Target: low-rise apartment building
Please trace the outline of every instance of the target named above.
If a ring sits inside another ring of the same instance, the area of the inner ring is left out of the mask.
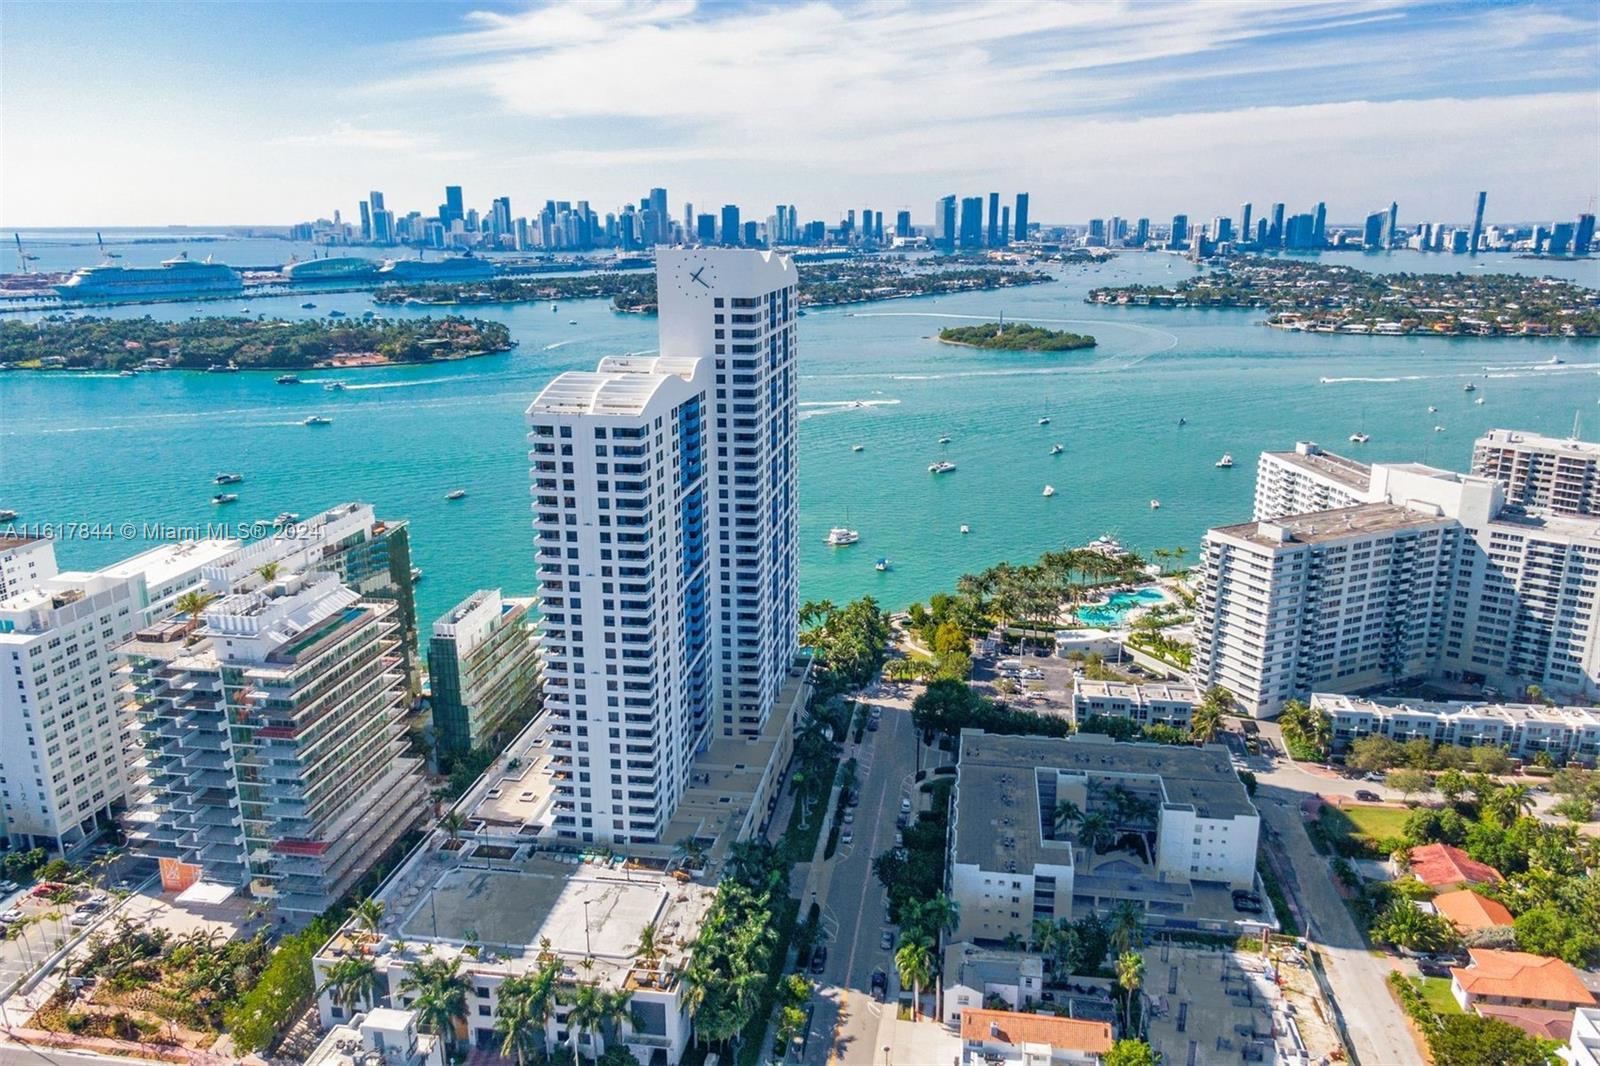
[[[1072,695],[1071,712],[1075,724],[1095,716],[1124,718],[1142,725],[1165,725],[1182,730],[1189,729],[1194,707],[1202,700],[1198,689],[1190,684],[1174,683],[1133,684],[1118,682],[1080,680],[1075,682]]]
[[[1107,1022],[1058,1017],[1051,1014],[1036,1014],[984,1009],[967,1009],[961,1017],[962,1066],[1097,1066],[1114,1044],[1112,1025]]]
[[[1253,887],[1260,818],[1222,746],[1197,747],[1115,742],[1104,736],[1080,733],[1067,738],[992,736],[977,730],[963,730],[953,802],[949,889],[961,912],[954,939],[999,943],[1012,934],[1026,939],[1035,919],[1072,919],[1128,899],[1142,907],[1150,920],[1181,922],[1207,890],[1227,899],[1227,890]],[[1092,848],[1080,839],[1079,829],[1088,815],[1109,828],[1113,840]]]
[[[1330,720],[1333,749],[1342,752],[1357,738],[1379,734],[1401,742],[1419,739],[1446,745],[1500,747],[1519,758],[1530,759],[1544,751],[1560,762],[1572,760],[1592,765],[1600,756],[1600,709],[1591,707],[1473,701],[1428,701],[1405,698],[1369,698],[1321,692],[1312,695],[1311,706],[1326,713]]]
[[[415,1011],[378,1008],[353,1016],[347,1023],[334,1025],[305,1061],[306,1066],[445,1066],[444,1040],[436,1035],[420,1032]]]

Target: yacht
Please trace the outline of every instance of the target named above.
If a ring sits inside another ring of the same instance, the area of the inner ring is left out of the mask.
[[[957,468],[955,463],[946,460],[942,460],[931,464],[928,468],[929,472],[933,474],[941,474],[953,471]]]
[[[284,374],[276,377],[275,382],[281,385],[299,384],[301,380],[298,375],[292,374]]]
[[[1370,439],[1370,435],[1364,432],[1357,432],[1351,434],[1348,438],[1350,442],[1359,443],[1367,443]]]
[[[1474,400],[1475,405],[1481,405],[1485,404],[1485,400],[1483,397],[1479,397]]]
[[[1476,385],[1471,382],[1467,382],[1463,387],[1463,392],[1471,393],[1476,391]]]
[[[1052,497],[1056,491],[1052,485],[1047,484],[1043,487],[1042,496],[1047,497]]]
[[[336,380],[324,384],[325,391],[344,391],[346,388],[345,382]]]
[[[324,426],[332,424],[332,419],[326,416],[312,415],[303,420],[302,424],[308,426]]]
[[[346,317],[346,313],[340,310],[335,309],[329,311],[328,318],[341,318]]]
[[[211,498],[211,502],[217,505],[230,504],[236,502],[239,498],[236,493],[220,493],[215,495]]]
[[[970,533],[970,528],[967,524],[963,524],[959,526],[959,531],[962,535],[966,535]]]
[[[874,565],[875,569],[880,572],[885,572],[889,570],[891,565],[889,559],[885,558],[879,558]]]
[[[852,446],[852,452],[862,452],[864,449],[864,445],[858,443],[853,445]]]
[[[860,539],[858,532],[846,527],[832,527],[824,540],[828,546],[843,546],[855,543]]]
[[[1038,419],[1037,424],[1041,426],[1050,425],[1051,419],[1047,416]]]
[[[465,498],[467,494],[464,489],[457,488],[452,490],[447,493],[445,498],[448,500],[457,500]]]
[[[951,441],[951,437],[947,435],[939,437],[937,442],[941,445],[948,445]]]
[[[569,325],[576,325],[578,324],[578,320],[569,320]]]
[[[1428,413],[1436,413],[1438,409],[1433,405],[1429,405],[1427,409]]]
[[[220,485],[238,484],[244,482],[244,475],[237,473],[219,473],[214,478],[214,483]]]
[[[130,369],[124,369],[119,372],[118,376],[122,378],[132,378],[137,376],[137,371]]]
[[[301,305],[301,309],[315,309],[317,305],[313,302],[306,302]]]
[[[299,513],[285,511],[278,514],[273,521],[274,526],[280,527],[294,524],[298,522],[300,518]]]
[[[19,513],[14,510],[8,509],[0,509],[0,522],[10,522],[14,520],[18,517]]]
[[[1178,424],[1181,427],[1186,425],[1187,421],[1186,417],[1180,417]]]
[[[412,567],[410,572],[411,580],[413,584],[421,581],[424,575],[423,570],[419,567]]]
[[[1213,465],[1217,468],[1226,469],[1232,468],[1234,464],[1233,458],[1230,453],[1226,453]]]
[[[1437,433],[1445,431],[1445,427],[1441,425],[1435,425],[1432,430]]]
[[[1152,498],[1149,502],[1150,509],[1155,510],[1160,509],[1162,503],[1157,499]]]
[[[1058,442],[1052,444],[1049,454],[1054,455],[1061,454],[1064,450],[1063,445]]]

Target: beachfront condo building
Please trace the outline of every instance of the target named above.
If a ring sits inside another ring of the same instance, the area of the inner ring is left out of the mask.
[[[1571,438],[1561,439],[1514,430],[1494,429],[1478,439],[1474,444],[1471,473],[1499,481],[1505,488],[1507,504],[1560,515],[1600,516],[1600,444]]]
[[[1600,520],[1538,513],[1507,506],[1500,481],[1413,464],[1374,464],[1370,469],[1369,502],[1208,530],[1197,570],[1195,683],[1228,687],[1247,714],[1272,718],[1290,698],[1306,699],[1314,692],[1348,693],[1421,677],[1520,694],[1533,684],[1555,698],[1591,698],[1600,692],[1600,655],[1595,577],[1600,567]]]
[[[1502,748],[1517,758],[1532,759],[1544,751],[1560,764],[1572,760],[1593,766],[1600,755],[1600,711],[1592,707],[1476,701],[1435,701],[1410,698],[1368,698],[1332,693],[1315,693],[1309,703],[1329,716],[1333,749],[1340,752],[1362,736],[1382,735],[1401,743],[1419,739],[1437,744],[1470,747],[1484,745]]]
[[[758,251],[663,249],[658,253],[659,355],[603,358],[595,371],[563,373],[542,391],[527,411],[546,700],[557,750],[573,771],[560,781],[558,831],[578,840],[650,842],[659,838],[687,784],[690,758],[710,736],[759,737],[796,649],[795,269],[789,259]]]
[[[196,617],[178,616],[141,629],[124,648],[126,685],[140,729],[148,789],[129,833],[143,852],[159,858],[164,890],[181,891],[202,881],[248,891],[287,917],[308,920],[335,904],[424,813],[428,797],[419,762],[403,754],[406,700],[397,606],[391,600],[364,598],[329,571],[291,569],[281,563],[275,573],[208,568],[207,586],[222,593]]]
[[[120,711],[114,680],[117,646],[139,628],[170,614],[179,595],[199,584],[203,567],[239,549],[237,540],[204,540],[161,546],[95,572],[55,572],[53,549],[46,540],[28,546],[26,562],[13,555],[12,578],[19,590],[0,601],[0,665],[5,668],[0,691],[0,826],[14,846],[70,851],[93,839],[128,799],[127,724]]]
[[[1092,717],[1112,717],[1130,720],[1141,726],[1162,725],[1186,731],[1191,725],[1194,707],[1201,702],[1201,692],[1191,684],[1162,682],[1143,684],[1079,679],[1074,683],[1071,704],[1072,719],[1077,725]]]
[[[1253,520],[1269,521],[1288,516],[1336,509],[1373,501],[1371,494],[1371,466],[1327,452],[1313,442],[1298,442],[1291,452],[1262,452],[1258,461]]]
[[[1013,934],[1027,941],[1035,920],[1075,919],[1131,900],[1152,924],[1215,917],[1225,925],[1237,917],[1230,904],[1230,890],[1253,888],[1260,818],[1224,748],[1117,742],[1102,735],[1081,733],[1065,738],[990,735],[970,728],[961,732],[950,839],[950,892],[961,911],[952,941],[1004,942]],[[1110,825],[1114,843],[1086,841],[1079,830],[1090,815]]]
[[[36,585],[58,573],[53,543],[49,538],[27,535],[0,535],[0,601]]]
[[[455,756],[489,744],[497,734],[514,732],[534,717],[540,705],[540,674],[538,644],[530,613],[535,601],[530,598],[503,597],[498,588],[476,591],[433,623],[428,655],[431,705],[435,741],[439,752]]]

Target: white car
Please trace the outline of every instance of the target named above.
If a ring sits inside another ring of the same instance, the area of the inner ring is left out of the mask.
[[[20,908],[13,908],[0,915],[0,920],[9,923],[22,921],[25,916],[23,912]]]
[[[74,914],[69,920],[69,925],[75,928],[84,928],[95,920],[95,914],[91,912],[80,912]]]

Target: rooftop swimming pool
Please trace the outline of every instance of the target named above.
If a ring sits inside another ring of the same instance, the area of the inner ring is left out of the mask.
[[[1076,613],[1079,620],[1087,625],[1108,629],[1118,627],[1129,612],[1140,607],[1147,607],[1165,600],[1165,594],[1154,587],[1140,589],[1130,592],[1116,592],[1104,603],[1080,608]]]

